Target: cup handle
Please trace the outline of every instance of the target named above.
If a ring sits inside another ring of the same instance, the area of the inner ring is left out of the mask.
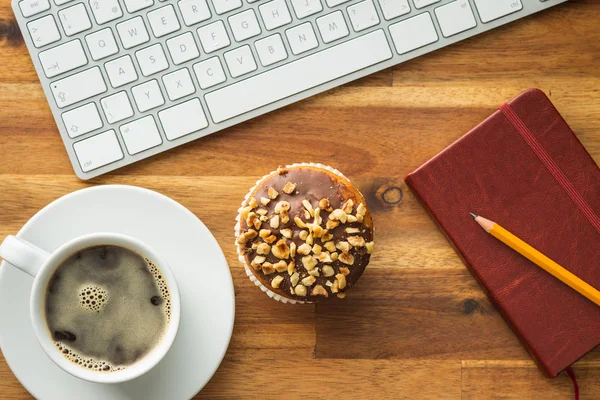
[[[48,258],[50,254],[40,249],[32,244],[17,237],[10,235],[5,238],[5,239],[0,246],[0,257],[12,265],[33,277],[35,277],[44,263]]]

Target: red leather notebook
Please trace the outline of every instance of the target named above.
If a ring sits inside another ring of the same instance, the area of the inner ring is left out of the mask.
[[[554,377],[600,344],[600,308],[482,230],[468,214],[473,212],[495,221],[595,287],[600,289],[600,229],[598,225],[600,210],[600,170],[547,97],[538,89],[530,89],[521,94],[406,178],[408,184],[450,240],[461,257],[546,375]],[[548,164],[552,162],[559,171],[554,174]],[[527,131],[531,136],[527,142],[523,132]],[[570,186],[574,191],[565,190]]]

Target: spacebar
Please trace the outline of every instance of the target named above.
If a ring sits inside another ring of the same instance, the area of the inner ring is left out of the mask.
[[[373,32],[284,65],[215,91],[204,96],[214,123],[218,123],[314,87],[373,65],[392,57],[392,53],[382,29]]]

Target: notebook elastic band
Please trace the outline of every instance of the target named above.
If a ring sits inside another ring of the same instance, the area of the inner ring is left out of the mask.
[[[600,218],[592,209],[589,205],[574,187],[554,161],[511,107],[507,104],[503,104],[500,109],[507,118],[546,167],[553,176],[563,188],[596,230],[600,234]]]

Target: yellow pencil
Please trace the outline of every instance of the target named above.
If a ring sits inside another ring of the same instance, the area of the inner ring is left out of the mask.
[[[475,220],[484,230],[552,275],[596,304],[600,306],[600,291],[587,283],[525,242],[496,223],[480,216],[470,213]]]

